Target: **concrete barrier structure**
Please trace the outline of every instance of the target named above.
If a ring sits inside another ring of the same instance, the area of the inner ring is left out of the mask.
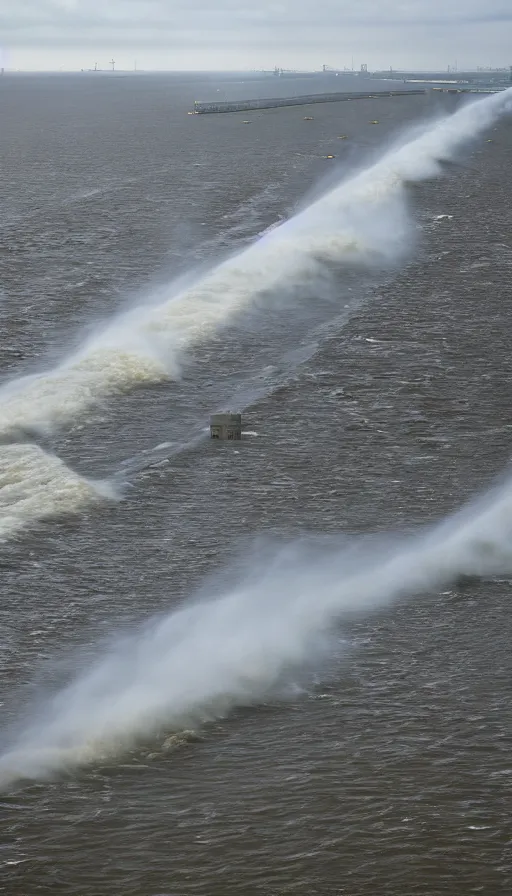
[[[281,98],[272,98],[234,101],[230,102],[207,102],[195,101],[193,111],[197,114],[220,113],[261,110],[274,108],[346,101],[362,99],[398,96],[424,95],[427,91],[423,88],[418,89],[387,91],[382,91],[358,93],[354,92],[319,94]]]
[[[210,423],[210,435],[212,439],[222,440],[237,441],[241,440],[242,436],[242,421],[241,414],[237,413],[219,413],[211,416]]]

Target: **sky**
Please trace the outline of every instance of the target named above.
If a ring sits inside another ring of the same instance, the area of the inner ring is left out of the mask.
[[[109,60],[115,59],[117,69],[134,69],[135,59],[140,70],[236,70],[280,68],[318,70],[324,63],[339,68],[368,64],[368,69],[416,68],[445,70],[449,67],[506,66],[512,63],[512,0],[0,0],[0,65],[8,69],[39,70],[79,70],[93,67],[109,69]]]

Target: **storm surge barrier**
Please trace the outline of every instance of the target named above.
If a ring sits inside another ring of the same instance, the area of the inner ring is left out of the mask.
[[[207,102],[195,101],[193,110],[196,114],[219,113],[248,111],[268,109],[291,106],[296,106],[374,98],[397,96],[423,95],[428,92],[425,88],[388,91],[378,91],[374,93],[364,92],[342,92],[278,98],[270,98],[221,102]]]

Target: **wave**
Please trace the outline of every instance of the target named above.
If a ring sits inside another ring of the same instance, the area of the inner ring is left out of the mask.
[[[41,779],[88,764],[101,762],[159,734],[193,729],[207,721],[221,717],[237,707],[253,705],[273,697],[324,660],[335,647],[332,640],[344,618],[369,613],[401,599],[442,588],[462,576],[492,576],[512,573],[512,482],[422,534],[400,539],[301,539],[257,560],[249,558],[237,582],[222,593],[207,585],[195,599],[163,618],[154,619],[133,636],[115,638],[91,666],[53,696],[43,699],[0,757],[0,786],[7,788],[22,780]]]
[[[81,507],[107,499],[115,500],[118,496],[110,482],[84,478],[73,472],[56,456],[46,452],[36,444],[18,444],[0,446],[0,541],[13,537],[34,521],[76,512]]]
[[[292,218],[263,235],[257,242],[184,286],[183,280],[170,286],[166,297],[117,316],[99,333],[52,370],[12,380],[0,390],[0,433],[21,426],[46,428],[70,420],[103,398],[145,385],[178,377],[185,352],[209,338],[218,328],[256,302],[271,309],[290,308],[290,292],[297,302],[311,301],[310,296],[329,264],[379,265],[402,258],[410,248],[413,232],[406,209],[406,183],[440,175],[442,161],[451,159],[466,142],[476,137],[511,107],[512,89],[468,104],[451,116],[424,127],[421,132],[386,153],[380,160],[340,184]]]
[[[117,472],[107,479],[99,480],[82,477],[70,470],[63,461],[37,444],[38,434],[24,428],[13,432],[13,443],[0,447],[0,541],[14,537],[32,524],[42,520],[75,513],[94,503],[121,500],[134,477],[179,455],[193,450],[209,438],[209,415],[187,424],[188,439],[162,443],[125,459]],[[279,365],[267,367],[257,375],[240,380],[218,395],[219,402],[211,409],[220,411],[224,405],[242,409],[277,390],[298,368],[314,354],[318,344],[312,342],[281,355]],[[24,440],[30,437],[35,438],[35,444]]]

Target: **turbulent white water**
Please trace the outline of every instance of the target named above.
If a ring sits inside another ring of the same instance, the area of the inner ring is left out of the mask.
[[[109,758],[162,730],[178,731],[224,715],[237,706],[248,706],[271,696],[301,670],[309,669],[332,648],[331,632],[342,618],[375,610],[399,599],[442,587],[461,575],[511,574],[512,570],[512,484],[426,533],[386,546],[381,540],[334,544],[332,537],[324,547],[320,541],[292,544],[258,565],[248,562],[244,580],[224,593],[200,598],[143,628],[136,636],[115,641],[91,667],[54,696],[41,701],[28,723],[0,758],[0,783],[4,788],[21,779],[36,779]]]
[[[0,448],[0,541],[13,536],[35,519],[42,519],[59,514],[76,513],[77,509],[93,502],[117,497],[115,490],[109,483],[87,479],[71,471],[59,458],[44,451],[38,445],[24,444],[14,444]]]
[[[288,221],[268,231],[254,245],[223,262],[194,282],[171,284],[167,295],[120,315],[53,370],[12,380],[0,389],[0,433],[11,438],[24,429],[43,430],[80,416],[87,408],[108,396],[179,376],[181,361],[188,348],[209,338],[218,327],[253,305],[297,313],[301,301],[309,301],[328,264],[354,263],[367,267],[399,259],[410,250],[413,230],[407,214],[405,184],[440,174],[440,161],[453,158],[462,145],[484,131],[512,105],[512,89],[468,105],[451,116],[424,127],[386,153],[380,160],[338,185]],[[0,537],[8,537],[30,522],[62,512],[74,512],[87,502],[111,495],[106,485],[88,482],[67,469],[61,461],[37,448],[0,447]]]
[[[293,218],[270,231],[249,248],[222,263],[190,286],[170,285],[168,296],[157,304],[148,304],[117,317],[98,335],[54,370],[12,381],[0,390],[0,433],[24,426],[46,426],[74,418],[103,397],[177,376],[183,351],[211,336],[212,331],[257,300],[278,308],[283,295],[293,291],[315,283],[327,262],[351,261],[365,265],[401,257],[409,245],[412,231],[406,212],[404,184],[438,175],[440,160],[451,159],[464,143],[481,133],[512,105],[511,89],[465,106],[451,116],[425,127],[423,132],[385,154],[378,162],[339,185]]]

